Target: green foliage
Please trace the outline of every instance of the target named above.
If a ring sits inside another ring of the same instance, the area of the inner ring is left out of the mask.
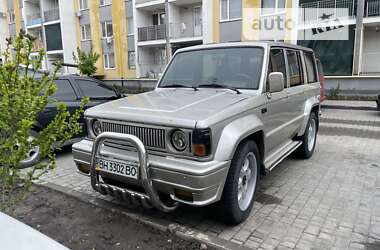
[[[59,67],[58,65],[52,73],[45,73],[40,77],[36,78],[36,72],[40,70],[42,60],[45,54],[43,50],[39,51],[36,59],[30,59],[34,38],[22,31],[13,43],[9,38],[7,48],[4,54],[5,59],[4,65],[0,67],[0,210],[6,210],[12,205],[22,200],[30,189],[33,182],[55,166],[55,151],[74,135],[80,132],[81,126],[78,121],[83,112],[87,99],[82,101],[81,108],[70,115],[65,104],[57,102],[50,97],[58,90],[54,81]],[[38,114],[46,108],[47,104],[52,102],[57,105],[58,114],[32,141],[30,135],[36,123]],[[20,162],[26,158],[27,153],[38,145],[40,149],[40,157],[42,161],[25,170],[20,169]]]
[[[341,90],[340,89],[340,84],[338,83],[337,87],[332,89],[331,89],[327,95],[327,99],[332,100],[338,100],[339,98],[339,94]]]
[[[78,64],[78,68],[81,74],[84,75],[91,76],[95,74],[97,70],[97,68],[95,65],[100,56],[99,54],[95,52],[90,51],[92,52],[87,53],[83,51],[79,48],[77,48],[77,56],[73,51],[73,60]]]

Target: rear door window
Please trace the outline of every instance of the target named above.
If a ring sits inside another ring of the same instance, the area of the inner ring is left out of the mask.
[[[53,99],[59,101],[73,101],[77,99],[77,97],[72,86],[71,85],[70,81],[67,79],[56,79],[55,82],[57,86],[57,90],[52,96]]]
[[[313,53],[309,52],[304,52],[305,64],[306,65],[307,79],[308,83],[318,82],[317,81],[317,75],[316,66],[315,66]]]
[[[299,51],[293,50],[287,50],[286,54],[287,54],[289,73],[290,83],[290,87],[298,86],[303,84],[304,80],[303,78],[302,67],[301,59]]]
[[[107,88],[106,86],[94,81],[82,79],[77,79],[75,80],[82,91],[84,96],[86,96],[90,98],[107,98],[116,97],[116,92],[111,89]]]
[[[284,79],[284,88],[287,88],[287,80],[286,67],[284,54],[284,50],[282,49],[271,49],[270,53],[268,69],[268,75],[273,72],[279,72],[283,73]]]

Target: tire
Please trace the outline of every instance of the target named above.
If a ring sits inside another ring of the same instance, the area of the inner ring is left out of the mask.
[[[255,199],[259,179],[260,169],[260,154],[257,146],[254,141],[247,141],[239,145],[231,162],[231,165],[228,173],[221,200],[216,203],[214,209],[219,219],[228,224],[236,225],[244,221],[249,216]],[[249,172],[245,171],[247,160],[250,174],[250,178],[247,177]],[[242,192],[245,188],[245,192],[239,193],[239,189]],[[244,185],[239,185],[240,182]]]
[[[40,162],[40,151],[39,146],[37,146],[29,151],[27,157],[28,158],[26,158],[20,162],[20,169],[28,168],[33,166],[39,162]],[[30,135],[28,140],[32,140],[37,137],[38,133],[34,131],[31,131]]]
[[[317,139],[318,127],[318,120],[317,115],[313,111],[310,115],[308,123],[304,134],[300,139],[302,141],[302,145],[296,150],[296,156],[300,158],[306,159],[310,158],[313,154],[314,152]]]

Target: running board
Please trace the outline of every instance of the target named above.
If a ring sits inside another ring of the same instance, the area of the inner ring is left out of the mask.
[[[265,161],[264,163],[266,172],[270,172],[271,171],[288,156],[293,152],[300,146],[302,145],[302,141],[294,141],[292,140],[285,144],[276,151],[269,156],[268,157]]]

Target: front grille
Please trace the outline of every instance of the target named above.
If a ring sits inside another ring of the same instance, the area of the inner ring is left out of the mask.
[[[140,139],[146,147],[154,148],[165,149],[165,130],[163,129],[143,127],[121,124],[106,122],[102,122],[102,130],[105,132],[113,132],[134,135]]]

